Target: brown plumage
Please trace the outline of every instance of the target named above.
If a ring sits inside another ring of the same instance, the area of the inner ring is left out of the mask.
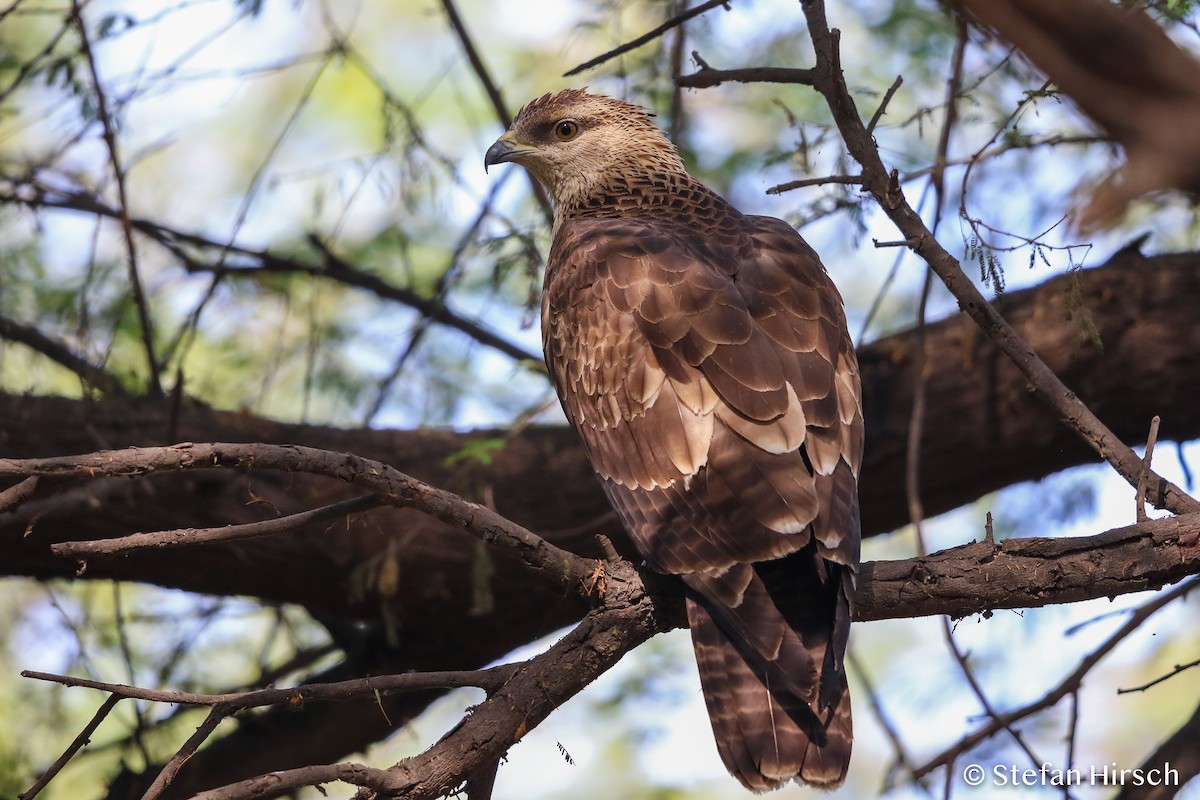
[[[621,519],[650,568],[682,576],[697,663],[719,751],[727,768],[748,788],[763,792],[793,779],[821,787],[837,787],[845,778],[852,741],[850,703],[843,663],[859,552],[857,477],[863,442],[859,376],[840,296],[815,253],[791,227],[778,219],[744,215],[686,173],[676,150],[642,110],[627,103],[573,89],[531,101],[486,155],[485,165],[512,160],[528,168],[555,199],[555,233],[545,275],[542,315],[545,354],[559,397]]]

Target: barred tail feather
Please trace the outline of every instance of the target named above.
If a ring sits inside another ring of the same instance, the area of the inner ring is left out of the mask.
[[[752,667],[700,602],[689,599],[687,605],[690,626],[703,690],[720,756],[730,773],[751,791],[763,792],[777,788],[794,779],[817,788],[835,789],[846,777],[852,746],[851,704],[844,671],[835,677],[841,688],[832,692],[837,704],[824,709],[779,686],[770,686],[769,672]],[[823,652],[812,653],[812,660],[822,664]],[[785,672],[789,665],[779,664]]]

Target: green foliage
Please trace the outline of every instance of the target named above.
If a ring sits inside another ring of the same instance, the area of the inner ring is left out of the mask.
[[[453,466],[458,464],[474,462],[484,466],[490,465],[496,454],[506,446],[506,439],[499,437],[486,437],[472,440],[459,450],[445,458],[444,463],[448,466]]]

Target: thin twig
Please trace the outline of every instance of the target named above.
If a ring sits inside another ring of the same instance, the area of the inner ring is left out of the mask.
[[[499,88],[492,78],[458,12],[453,0],[442,0],[442,4],[450,24],[465,52],[474,72],[484,89],[497,117],[505,129],[511,126],[513,118],[504,101]],[[529,182],[533,189],[534,195],[549,222],[553,221],[553,209],[550,201],[545,192],[532,174],[528,173]]]
[[[895,753],[894,764],[884,776],[884,791],[891,789],[895,783],[893,775],[897,767],[910,774],[913,770],[913,764],[903,740],[885,709],[867,670],[858,659],[854,649],[850,648],[846,654],[846,662],[855,673],[866,694],[868,703],[871,707],[880,726],[883,730]]]
[[[1144,521],[1147,517],[1145,506],[1147,485],[1147,478],[1151,471],[1152,459],[1160,424],[1160,417],[1156,414],[1151,421],[1140,472],[1136,485],[1136,518],[1139,522]]]
[[[683,98],[683,87],[675,82],[672,87],[669,126],[669,139],[674,142],[683,142],[686,129],[686,117]],[[679,76],[683,71],[687,41],[687,30],[686,22],[681,22],[677,27],[670,46],[669,67],[671,76]],[[687,12],[690,0],[679,0],[671,7],[676,13]]]
[[[1117,688],[1117,694],[1122,694],[1145,691],[1150,688],[1168,680],[1186,670],[1200,666],[1200,659],[1183,664],[1176,664],[1170,672],[1141,685],[1129,688]]]
[[[35,327],[23,324],[0,314],[0,337],[25,345],[78,375],[85,385],[110,394],[125,394],[124,389],[116,377],[77,354],[66,344],[51,337]]]
[[[310,238],[310,243],[320,251],[323,257],[323,264],[316,268],[283,259],[272,258],[262,261],[258,269],[269,272],[282,268],[283,271],[312,271],[346,284],[369,290],[381,298],[397,300],[417,310],[427,318],[464,332],[480,343],[491,347],[529,365],[533,369],[545,370],[542,357],[506,340],[482,325],[459,316],[450,310],[442,301],[425,298],[409,289],[393,285],[375,276],[357,269],[340,258],[318,239]],[[230,275],[246,274],[246,270],[230,270]]]
[[[570,77],[592,68],[649,42],[671,29],[718,6],[728,7],[729,0],[710,0],[700,5],[676,15],[652,30],[640,36],[590,60],[564,73],[563,77]]]
[[[137,312],[148,369],[149,389],[152,395],[161,396],[163,392],[153,338],[153,331],[149,308],[139,272],[137,252],[126,189],[126,173],[122,167],[113,123],[108,104],[108,100],[101,81],[84,20],[79,0],[71,0],[71,16],[78,30],[81,51],[87,64],[93,83],[97,105],[97,114],[102,124],[103,136],[117,188],[120,220],[127,252],[130,287]]]
[[[923,285],[918,304],[915,335],[916,339],[912,354],[913,401],[910,411],[905,451],[905,495],[910,523],[914,529],[918,556],[927,555],[922,528],[925,515],[921,499],[920,479],[921,445],[924,428],[928,378],[926,374],[926,314],[928,300],[932,286],[932,271],[927,267],[924,271]]]
[[[53,55],[62,39],[70,30],[73,26],[73,19],[68,17],[64,23],[46,42],[45,46],[37,53],[30,57],[23,58],[14,78],[9,85],[0,90],[0,104],[6,104],[9,99],[30,77],[37,75],[44,62]],[[18,6],[18,0],[0,17],[0,21]]]
[[[479,688],[490,694],[504,686],[518,668],[520,664],[505,664],[478,670],[416,672],[397,675],[375,676],[331,683],[318,683],[282,688],[270,688],[220,694],[211,694],[149,689],[64,675],[25,670],[20,673],[24,678],[108,692],[119,699],[136,699],[161,703],[211,707],[224,706],[229,712],[274,705],[286,705],[298,708],[308,703],[335,701],[378,694],[387,695],[427,690],[470,687]]]
[[[1066,761],[1067,775],[1074,768],[1077,731],[1080,712],[1079,705],[1079,690],[1070,693],[1070,704],[1069,721],[1066,740],[1067,744]],[[1070,781],[1065,781],[1062,788],[1064,799],[1072,797],[1070,789]]]
[[[816,75],[812,69],[796,68],[761,67],[725,70],[719,70],[703,65],[699,71],[691,74],[678,76],[675,80],[677,85],[687,88],[708,88],[717,86],[725,82],[739,82],[744,83],[761,82],[806,85],[812,85]]]
[[[766,190],[767,195],[776,195],[796,189],[810,186],[831,184],[860,185],[862,181],[862,175],[833,175],[815,178],[800,179],[779,184]]]
[[[878,249],[891,248],[907,248],[915,250],[919,247],[922,242],[922,238],[913,238],[901,240],[881,241],[873,238],[872,241],[874,247]]]
[[[1003,720],[986,694],[969,663],[967,654],[962,651],[955,638],[951,621],[947,616],[941,617],[944,639],[971,691],[979,702],[988,718],[997,722],[998,729],[1006,732],[1026,755],[1034,765],[1043,763],[1025,741],[1020,732],[1014,728],[1011,721]]]
[[[211,301],[216,297],[217,290],[226,274],[223,269],[229,256],[234,252],[233,247],[259,194],[268,170],[288,137],[295,128],[303,112],[308,106],[326,70],[340,51],[336,46],[331,46],[301,91],[289,115],[251,176],[249,184],[239,203],[228,237],[220,247],[211,279],[205,293],[195,305],[171,342],[166,353],[166,360],[177,357],[179,361],[183,361],[190,342],[195,342],[194,336],[199,327],[201,317]]]
[[[232,710],[223,705],[215,705],[204,720],[167,763],[162,768],[142,797],[142,800],[156,800],[166,789],[184,765],[217,728],[221,722],[231,714]]]
[[[459,14],[453,0],[442,0],[442,6],[457,37],[499,120],[505,128],[511,126],[513,119],[503,99],[500,89],[492,78],[482,59]]]
[[[62,769],[77,752],[89,743],[91,736],[120,700],[120,696],[114,693],[110,695],[63,753],[35,782],[26,792],[18,796],[18,800],[33,800],[41,791]]]
[[[873,133],[875,129],[891,100],[902,84],[904,79],[898,75],[893,83],[885,93],[880,103],[867,126],[868,133]]]
[[[305,526],[339,519],[384,505],[385,501],[378,495],[365,495],[316,508],[276,518],[249,523],[207,528],[188,528],[132,534],[114,538],[63,543],[57,546],[59,552],[66,556],[78,558],[103,555],[126,554],[142,549],[181,545],[190,545],[247,539],[289,532]]]
[[[314,265],[264,249],[260,250],[234,245],[166,226],[149,219],[133,218],[132,223],[135,229],[167,248],[189,272],[215,272],[233,277],[256,278],[271,273],[308,273],[368,291],[383,299],[401,303],[439,323],[458,330],[478,342],[526,364],[532,369],[545,370],[541,356],[507,340],[480,323],[467,319],[443,304],[424,297],[411,289],[393,284],[356,268],[322,247],[323,264]],[[87,212],[115,219],[120,219],[120,211],[109,206],[94,196],[83,192],[59,192],[38,186],[36,196],[14,195],[0,199],[34,208],[57,208]],[[253,266],[230,267],[203,263],[188,255],[185,247],[228,252],[251,262]]]
[[[913,402],[910,413],[905,456],[905,494],[911,523],[914,527],[919,555],[927,553],[922,533],[922,523],[925,517],[921,496],[920,481],[921,445],[923,436],[928,382],[926,372],[926,341],[927,307],[933,280],[933,270],[926,265],[917,311],[913,355]],[[950,77],[947,83],[946,111],[939,135],[936,164],[944,164],[952,131],[957,119],[955,100],[961,80],[966,40],[966,26],[960,22],[956,47],[951,59]],[[929,235],[936,236],[940,223],[944,201],[944,172],[936,169],[929,179],[934,196],[934,219]],[[969,683],[976,692],[985,708],[989,706],[953,639],[952,630],[947,626],[946,639]],[[836,52],[837,41],[833,41],[832,45]]]
[[[939,767],[952,763],[957,756],[967,752],[999,731],[1042,710],[1052,707],[1065,697],[1078,690],[1088,672],[1121,642],[1136,630],[1145,620],[1170,603],[1200,586],[1200,579],[1192,578],[1133,610],[1125,624],[1082,660],[1075,670],[1042,697],[1016,709],[996,715],[985,724],[915,770],[916,777],[924,776]]]

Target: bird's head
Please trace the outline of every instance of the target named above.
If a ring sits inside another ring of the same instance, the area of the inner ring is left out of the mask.
[[[578,203],[590,196],[617,188],[613,181],[633,179],[639,174],[683,172],[683,165],[674,146],[651,121],[646,111],[630,103],[576,89],[569,89],[553,94],[548,94],[527,104],[518,114],[509,130],[487,150],[484,167],[503,162],[514,162],[526,167],[550,193],[559,207]]]

